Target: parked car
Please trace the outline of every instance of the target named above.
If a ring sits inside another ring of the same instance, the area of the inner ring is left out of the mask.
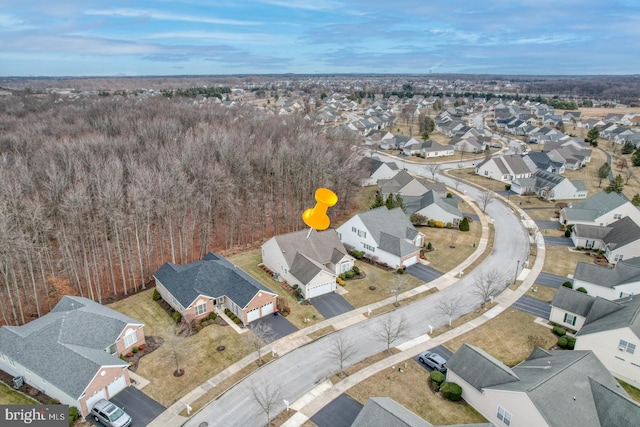
[[[492,142],[491,147],[496,148],[502,148],[502,145],[499,143],[493,143]]]
[[[443,373],[447,372],[446,364],[447,360],[439,354],[434,352],[427,351],[420,354],[418,358],[419,361],[432,369],[437,370]]]
[[[91,413],[97,421],[108,427],[129,427],[132,421],[130,416],[122,409],[113,403],[105,399],[99,399],[92,408]]]

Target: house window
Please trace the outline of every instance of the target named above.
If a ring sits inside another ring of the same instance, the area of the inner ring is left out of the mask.
[[[137,340],[137,336],[134,330],[130,329],[129,329],[124,337],[124,342],[125,348],[132,346]]]
[[[195,306],[195,315],[198,316],[203,314],[207,312],[207,308],[206,303],[202,303]]]
[[[489,175],[489,172],[488,171],[484,171],[484,175],[487,176]]]
[[[572,325],[575,325],[576,320],[576,316],[572,315],[568,313],[565,313],[564,319],[564,323]]]
[[[369,245],[365,243],[363,243],[364,248],[372,252],[375,252],[375,247]]]
[[[618,262],[623,260],[623,255],[621,254],[616,254],[614,257],[614,262]]]
[[[503,408],[500,406],[498,406],[497,417],[500,421],[502,421],[505,425],[509,426],[511,421],[511,414]]]
[[[350,270],[349,266],[349,262],[344,262],[341,264],[340,271],[342,273],[344,273]]]
[[[629,352],[627,353],[634,354],[636,346],[636,345],[631,343],[624,340],[620,340],[619,345],[619,350]]]
[[[360,237],[362,238],[366,238],[366,232],[355,227],[352,227],[352,232],[356,234]]]
[[[615,220],[623,218],[622,217],[622,215],[620,214],[614,214],[614,218]]]

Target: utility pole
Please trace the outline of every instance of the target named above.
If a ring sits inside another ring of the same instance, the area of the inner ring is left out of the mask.
[[[515,274],[514,280],[514,284],[516,283],[518,275],[520,260],[517,260],[517,264]]]

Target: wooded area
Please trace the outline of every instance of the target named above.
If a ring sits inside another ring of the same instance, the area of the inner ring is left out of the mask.
[[[349,137],[323,132],[298,116],[276,117],[260,111],[197,105],[191,99],[158,97],[135,98],[97,97],[56,102],[52,95],[26,95],[0,98],[0,324],[23,324],[48,312],[63,294],[81,295],[100,302],[114,294],[128,294],[141,288],[164,262],[187,263],[201,258],[208,251],[224,252],[255,246],[275,234],[302,229],[301,213],[314,204],[314,189],[323,185],[335,191],[340,201],[330,212],[334,217],[347,214],[362,177]]]

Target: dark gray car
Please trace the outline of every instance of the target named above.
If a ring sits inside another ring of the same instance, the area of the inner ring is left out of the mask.
[[[437,370],[443,373],[445,373],[447,369],[446,366],[446,360],[440,354],[433,352],[427,351],[420,354],[418,358],[419,361],[432,369]]]
[[[131,424],[131,417],[119,407],[105,399],[100,399],[93,407],[90,414],[98,421],[104,425],[110,427],[129,427]]]

